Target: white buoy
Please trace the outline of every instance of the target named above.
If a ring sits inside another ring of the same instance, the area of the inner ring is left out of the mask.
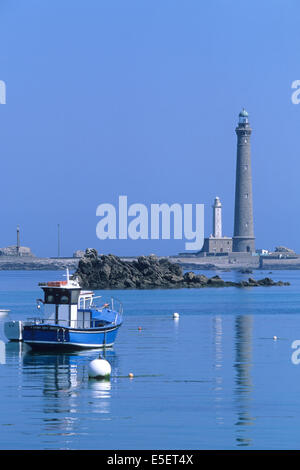
[[[175,312],[174,314],[173,312],[173,317],[174,319],[178,319],[179,317],[179,313]]]
[[[100,359],[95,359],[90,362],[89,365],[88,370],[88,374],[90,378],[97,378],[101,379],[105,378],[109,378],[111,373],[111,366],[109,362],[104,359],[98,358]]]
[[[273,340],[277,340],[278,339],[277,336],[273,336]]]

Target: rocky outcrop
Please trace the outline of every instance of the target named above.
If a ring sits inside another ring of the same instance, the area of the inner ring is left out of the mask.
[[[247,281],[235,282],[225,281],[217,275],[209,278],[202,274],[196,274],[192,272],[183,273],[182,267],[171,262],[166,258],[158,259],[155,255],[145,256],[141,256],[132,261],[123,261],[118,257],[111,254],[98,256],[96,249],[87,249],[83,258],[80,259],[77,270],[74,275],[78,277],[83,288],[96,289],[125,289],[129,288],[136,289],[171,288],[191,288],[214,287],[227,287],[231,286],[240,287],[268,286],[279,285],[290,285],[281,281],[277,283],[268,278],[257,281],[251,278]]]
[[[282,253],[295,254],[295,251],[289,248],[282,246],[279,246],[275,247],[275,253]]]
[[[240,271],[238,272],[246,274],[251,274],[253,273],[252,269],[248,268],[243,268],[238,270]]]

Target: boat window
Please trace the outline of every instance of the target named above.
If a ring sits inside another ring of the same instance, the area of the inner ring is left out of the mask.
[[[62,295],[60,298],[60,303],[63,304],[67,304],[69,303],[69,299],[67,295]]]
[[[80,291],[79,289],[77,290],[68,289],[54,288],[44,288],[45,296],[45,304],[53,304],[57,305],[62,304],[77,304]]]
[[[79,290],[72,290],[71,293],[71,304],[77,304],[78,302],[78,300],[80,292]]]

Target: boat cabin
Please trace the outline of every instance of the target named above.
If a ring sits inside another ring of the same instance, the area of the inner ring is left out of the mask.
[[[92,308],[95,297],[93,291],[82,291],[80,286],[77,281],[69,280],[65,281],[59,281],[43,283],[39,284],[44,292],[44,299],[37,299],[39,308],[39,302],[43,303],[44,309],[43,321],[52,324],[61,324],[62,326],[74,328],[90,328],[92,319]]]

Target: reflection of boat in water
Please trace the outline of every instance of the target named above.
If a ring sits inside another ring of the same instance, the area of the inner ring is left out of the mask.
[[[103,348],[113,346],[118,330],[122,323],[122,304],[114,299],[109,303],[105,303],[100,306],[95,305],[94,301],[102,296],[95,297],[94,292],[82,290],[77,280],[71,280],[67,270],[67,280],[63,281],[43,283],[39,284],[44,292],[44,299],[37,299],[39,310],[42,304],[44,311],[42,317],[29,319],[25,322],[17,321],[6,322],[4,326],[5,334],[9,340],[23,341],[34,349],[48,349],[57,350]]]
[[[21,360],[20,367],[22,388],[33,390],[40,390],[42,400],[39,406],[43,406],[45,432],[56,433],[68,438],[69,433],[75,434],[79,431],[78,424],[80,417],[88,408],[91,413],[102,413],[104,419],[110,411],[110,403],[111,391],[114,381],[102,381],[90,379],[87,374],[87,369],[89,361],[99,356],[99,350],[92,351],[88,349],[55,353],[51,351],[35,351],[28,347]],[[106,349],[101,352],[102,356],[107,358],[114,368],[118,370],[118,358],[113,349]],[[6,346],[20,346],[24,343],[6,343]],[[102,417],[98,415],[99,420]]]

